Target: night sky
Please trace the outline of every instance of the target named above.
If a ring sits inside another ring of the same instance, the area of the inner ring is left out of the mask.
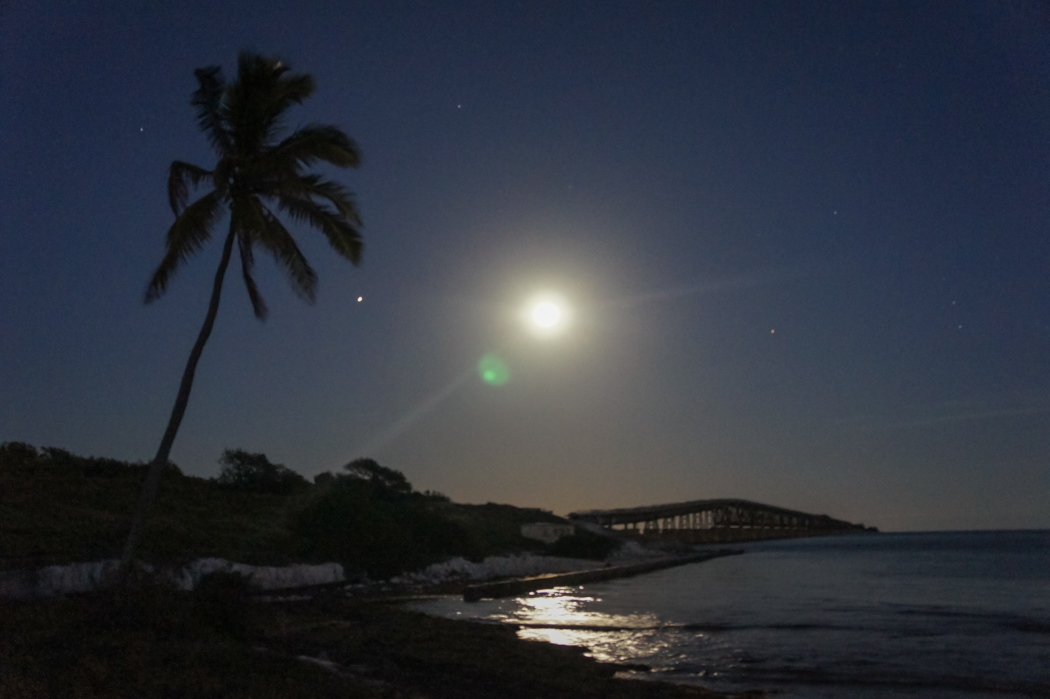
[[[219,64],[231,78],[242,47],[277,57],[317,79],[317,95],[293,110],[290,124],[335,123],[358,142],[365,158],[359,171],[327,171],[356,192],[365,224],[363,265],[357,269],[335,254],[316,230],[292,229],[321,279],[316,305],[303,304],[269,257],[258,256],[257,280],[271,310],[266,323],[255,320],[239,273],[231,273],[172,458],[188,474],[214,477],[224,447],[260,452],[310,477],[365,455],[461,502],[501,502],[566,511],[722,497],[744,498],[898,530],[1050,527],[1050,15],[1037,2],[242,2],[0,2],[0,438],[135,461],[153,458],[204,314],[223,236],[182,269],[161,301],[146,307],[142,298],[173,217],[166,194],[167,167],[178,158],[210,168],[215,162],[189,103],[197,67]],[[522,304],[543,290],[560,294],[573,310],[572,325],[557,337],[535,337],[520,323]],[[511,380],[498,388],[481,381],[475,367],[487,352],[507,362]]]

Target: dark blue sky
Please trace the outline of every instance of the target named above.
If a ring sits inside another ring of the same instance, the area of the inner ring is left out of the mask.
[[[187,473],[214,476],[222,448],[242,446],[311,476],[365,454],[456,500],[539,506],[559,511],[716,497],[741,497],[897,529],[1050,527],[1050,14],[1042,2],[742,2],[595,2],[3,3],[0,20],[0,438],[132,460],[153,457],[188,353],[205,313],[219,240],[183,269],[162,301],[147,307],[141,300],[172,218],[165,194],[170,161],[214,162],[188,103],[196,67],[221,64],[231,76],[241,47],[275,55],[317,78],[318,94],[292,114],[292,123],[333,122],[359,141],[363,168],[337,177],[357,192],[366,224],[364,264],[356,269],[332,253],[317,232],[299,230],[299,241],[322,279],[316,306],[303,305],[268,259],[259,258],[259,283],[272,311],[266,323],[255,321],[239,275],[231,275],[172,457]],[[576,313],[569,333],[542,341],[527,335],[516,319],[522,303],[542,289],[562,293]],[[471,372],[485,352],[498,352],[511,367],[511,382],[494,389]]]

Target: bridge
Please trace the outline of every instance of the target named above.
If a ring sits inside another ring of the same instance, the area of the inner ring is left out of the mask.
[[[575,523],[602,527],[625,535],[649,539],[665,539],[693,543],[714,543],[837,534],[875,532],[875,528],[834,519],[826,515],[816,515],[739,499],[711,499],[669,504],[606,510],[593,510],[570,513],[567,517]]]

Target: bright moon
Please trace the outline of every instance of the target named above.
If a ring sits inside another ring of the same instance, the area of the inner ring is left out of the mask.
[[[561,311],[553,302],[545,301],[538,304],[533,308],[532,315],[534,321],[539,327],[548,328],[555,326],[561,318]]]
[[[544,295],[533,299],[528,305],[525,315],[528,323],[535,331],[544,334],[554,334],[564,329],[568,322],[568,311],[564,303],[560,298],[550,295]]]

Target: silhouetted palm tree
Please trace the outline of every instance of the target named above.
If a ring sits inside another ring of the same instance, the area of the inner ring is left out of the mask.
[[[212,171],[177,160],[171,165],[168,183],[169,202],[176,218],[167,234],[166,253],[148,286],[145,298],[147,304],[162,296],[176,270],[203,247],[227,209],[230,219],[205,321],[187,362],[170,420],[149,470],[120,564],[121,574],[125,574],[138,546],[191,391],[195,369],[216,319],[224,277],[235,243],[238,249],[243,277],[256,316],[264,320],[268,311],[252,276],[254,246],[267,250],[287,273],[294,289],[309,303],[315,299],[317,276],[276,213],[321,230],[338,254],[358,265],[362,251],[361,220],[349,189],[315,174],[304,173],[305,168],[322,161],[342,168],[359,166],[359,152],[354,142],[337,127],[310,124],[278,141],[286,111],[294,104],[300,104],[315,91],[312,76],[292,73],[279,61],[242,50],[238,58],[238,73],[234,82],[226,83],[218,65],[194,71],[199,85],[190,102],[197,110],[197,121],[219,158]],[[190,188],[209,184],[214,188],[187,206]]]

